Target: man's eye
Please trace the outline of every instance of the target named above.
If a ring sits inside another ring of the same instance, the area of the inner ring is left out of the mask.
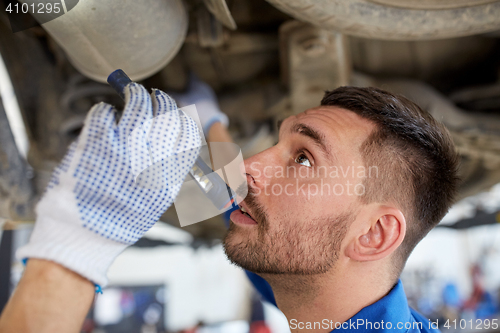
[[[297,163],[305,166],[310,167],[312,166],[309,159],[304,153],[300,153],[295,159],[296,164]]]

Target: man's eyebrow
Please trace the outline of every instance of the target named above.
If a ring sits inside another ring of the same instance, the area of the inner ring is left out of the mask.
[[[324,154],[328,159],[332,160],[332,154],[331,150],[329,146],[326,142],[325,135],[322,133],[302,123],[297,123],[292,126],[290,130],[291,133],[297,133],[303,135],[312,139],[316,145],[321,149]]]

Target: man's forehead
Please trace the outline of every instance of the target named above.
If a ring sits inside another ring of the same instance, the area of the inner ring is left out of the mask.
[[[364,118],[353,112],[345,109],[334,106],[319,106],[307,110],[299,114],[288,117],[278,124],[280,130],[293,128],[295,124],[303,123],[312,127],[323,134],[328,137],[332,136],[336,137],[353,139],[357,138],[362,141],[375,129],[375,124],[369,120]]]

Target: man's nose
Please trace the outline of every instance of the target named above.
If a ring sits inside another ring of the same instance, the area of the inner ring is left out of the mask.
[[[261,188],[268,184],[273,176],[273,170],[279,163],[278,159],[278,155],[276,151],[276,146],[274,146],[245,160],[243,164],[244,168],[242,171],[247,178],[247,181],[250,186]]]

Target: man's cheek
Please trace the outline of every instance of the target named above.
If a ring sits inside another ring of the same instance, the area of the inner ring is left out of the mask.
[[[328,195],[328,190],[325,185],[323,179],[305,179],[297,178],[292,181],[284,186],[284,194],[290,197],[298,197],[302,200],[306,200],[308,201],[313,200],[324,195]]]
[[[308,201],[308,195],[318,192],[313,188],[311,194],[309,191],[311,188],[309,183],[305,182],[301,182],[297,179],[292,179],[292,180],[274,185],[271,189],[272,194],[271,198],[273,202],[273,206],[282,207],[287,211],[293,211],[298,212],[304,204],[304,203]]]

